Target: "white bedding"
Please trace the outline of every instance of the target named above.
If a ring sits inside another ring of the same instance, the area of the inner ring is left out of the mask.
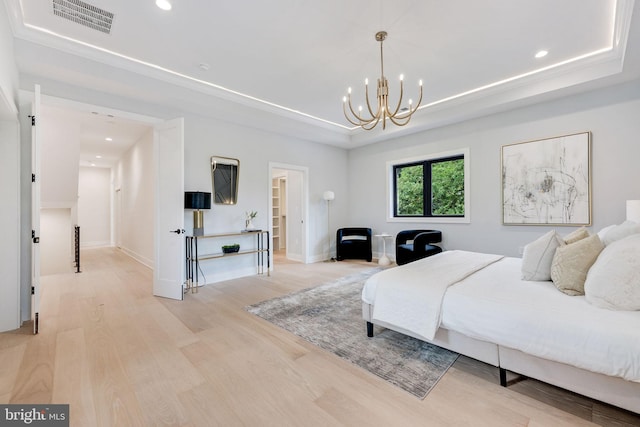
[[[382,321],[411,331],[420,337],[429,340],[433,339],[441,321],[441,304],[448,287],[460,281],[471,274],[502,258],[502,255],[483,254],[464,251],[449,251],[413,262],[410,267],[404,267],[383,271],[368,280],[377,282],[376,289],[376,298],[372,317],[373,321]]]
[[[595,307],[586,302],[584,296],[569,296],[559,292],[551,282],[532,282],[520,280],[521,270],[521,260],[517,258],[505,258],[486,267],[448,288],[442,302],[442,327],[478,339],[519,350],[532,355],[608,375],[620,377],[631,381],[640,382],[640,311],[612,311]],[[369,281],[363,290],[363,301],[372,304],[377,303],[377,281]]]

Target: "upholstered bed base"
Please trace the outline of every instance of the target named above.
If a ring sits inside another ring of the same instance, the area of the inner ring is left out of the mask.
[[[435,338],[430,342],[436,345],[468,356],[499,368],[499,357],[498,346],[495,344],[470,338],[460,333],[441,328],[437,332]],[[424,341],[424,339],[418,337],[409,331],[381,322],[375,324]],[[372,323],[373,306],[363,302],[362,307],[363,317],[366,322]]]
[[[454,331],[440,328],[431,343],[500,368],[502,385],[506,385],[505,376],[505,370],[530,377],[640,414],[640,383],[625,380],[620,378],[592,372],[572,366],[532,356],[523,352],[488,342],[475,339]],[[362,307],[363,318],[367,323],[368,332],[372,321],[373,306],[363,302]],[[408,331],[380,322],[374,324],[420,339]]]

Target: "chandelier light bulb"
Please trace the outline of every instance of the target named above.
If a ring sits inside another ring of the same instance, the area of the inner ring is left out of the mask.
[[[156,2],[155,2],[158,7],[163,10],[168,11],[172,9],[172,5],[169,0],[156,0]]]
[[[399,79],[401,81],[403,81],[404,77],[404,75],[402,74],[400,74]]]
[[[348,87],[348,94],[351,94],[352,90],[352,88],[350,87]]]
[[[365,85],[368,85],[368,78],[365,78]]]

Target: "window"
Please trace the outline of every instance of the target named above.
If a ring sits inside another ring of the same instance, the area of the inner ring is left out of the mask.
[[[468,201],[469,192],[468,149],[426,157],[403,160],[389,163],[390,187],[390,221],[403,220],[433,222],[469,222]]]

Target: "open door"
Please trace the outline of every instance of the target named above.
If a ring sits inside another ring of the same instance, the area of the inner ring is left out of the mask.
[[[154,152],[156,169],[155,208],[156,215],[155,234],[155,255],[153,291],[154,295],[173,299],[182,300],[184,293],[185,246],[184,227],[184,120],[180,118],[167,121],[155,127],[154,138]]]
[[[288,259],[305,262],[304,243],[305,230],[304,209],[304,177],[302,172],[297,170],[290,170],[288,175],[286,199],[287,201],[287,214],[286,225],[287,229],[286,238],[286,256]]]
[[[40,217],[41,197],[40,184],[41,144],[37,124],[40,117],[40,86],[35,84],[31,118],[32,132],[31,131],[32,146],[32,246],[32,254],[31,283],[32,289],[31,318],[33,322],[33,330],[34,334],[38,333],[40,320],[39,315],[40,289],[40,247],[39,243],[40,229]]]
[[[271,191],[275,168],[279,172],[286,172],[287,177],[286,196],[286,241],[285,246],[287,259],[307,263],[309,262],[308,256],[307,237],[309,233],[308,224],[308,168],[306,167],[270,162],[269,167],[269,188]],[[273,212],[273,197],[269,197],[269,211]],[[269,226],[273,237],[273,220],[270,216]]]

